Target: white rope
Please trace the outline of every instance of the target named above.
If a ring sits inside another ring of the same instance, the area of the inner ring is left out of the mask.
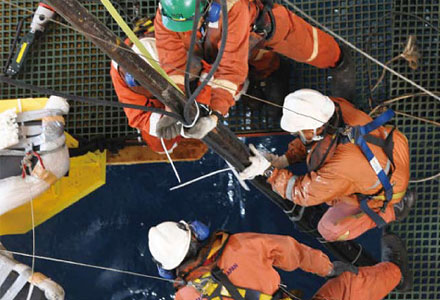
[[[250,189],[248,185],[246,184],[245,180],[241,179],[238,172],[233,166],[233,165],[229,163],[229,162],[225,160],[225,161],[229,167],[230,167],[233,174],[236,178],[237,180],[244,190],[249,191],[250,191]]]
[[[27,189],[29,193],[29,201],[30,205],[32,232],[32,255],[33,255],[31,267],[31,278],[33,277],[35,269],[35,260],[34,255],[35,257],[36,241],[35,225],[34,210],[32,192],[32,187],[31,185],[27,185]],[[30,286],[28,292],[26,300],[30,300],[32,296],[34,285],[31,281]],[[23,107],[21,101],[21,99],[17,99],[18,109],[19,113],[23,113]],[[24,122],[20,123],[22,129],[21,133],[25,127]],[[23,138],[26,139],[26,135],[24,135]],[[27,158],[25,157],[24,161]],[[23,180],[25,180],[24,177]]]
[[[194,179],[179,185],[173,187],[168,190],[172,191],[170,190],[175,190],[193,183],[208,177],[224,172],[233,170],[229,167],[220,170],[214,171],[210,173],[203,175]]]
[[[371,56],[342,37],[306,13],[290,1],[288,0],[283,0],[286,4],[291,6],[295,10],[297,11],[323,29],[353,49],[380,66],[398,77],[416,87],[439,101],[440,101],[440,97],[436,95],[422,86],[418,84],[394,70],[389,67]]]
[[[181,182],[181,180],[176,168],[171,157],[168,152],[167,148],[164,142],[163,138],[161,138],[161,143],[167,157],[171,165],[177,179],[180,184]]]
[[[419,183],[429,181],[437,178],[440,177],[440,173],[436,173],[438,174],[425,178],[421,179],[416,179],[408,181],[411,183]]]
[[[31,188],[29,185],[29,192],[31,197],[30,202],[31,211],[32,229],[32,259],[31,274],[31,278],[33,277],[35,269],[35,261],[36,241],[35,224],[34,211],[33,200],[31,192]],[[30,286],[26,300],[30,300],[31,299],[34,287],[34,285],[31,281]]]
[[[9,253],[20,256],[28,257],[32,257],[38,259],[68,264],[85,267],[95,269],[103,270],[130,275],[147,278],[159,280],[175,283],[180,283],[180,281],[167,279],[161,277],[148,275],[135,272],[128,271],[94,265],[83,263],[77,262],[61,259],[42,256],[34,255],[29,254],[20,252],[5,250],[0,250],[0,252],[4,252]]]

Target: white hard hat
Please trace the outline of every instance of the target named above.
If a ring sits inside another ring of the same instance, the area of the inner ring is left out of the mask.
[[[159,61],[155,38],[151,37],[145,37],[141,39],[140,40],[141,44],[143,44],[143,45],[154,61],[157,62]],[[151,62],[145,57],[141,54],[141,52],[135,44],[132,44],[132,49],[136,54],[140,55],[142,59],[144,59],[147,63],[151,65]]]
[[[281,119],[281,128],[286,131],[291,132],[297,132],[301,130],[316,129],[324,125],[332,116],[335,110],[335,106],[332,100],[328,97],[315,90],[309,89],[300,89],[286,96],[284,101],[283,110],[283,115]]]
[[[148,234],[150,252],[155,260],[160,263],[162,268],[166,270],[170,270],[174,269],[180,265],[186,256],[190,246],[191,240],[191,231],[188,224],[182,221],[178,222],[180,223],[168,221],[155,226],[151,227]],[[184,230],[179,224],[184,225]]]

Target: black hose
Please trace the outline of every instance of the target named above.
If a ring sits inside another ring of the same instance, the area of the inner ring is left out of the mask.
[[[40,93],[48,95],[53,95],[68,99],[69,100],[90,103],[104,106],[113,107],[125,108],[138,109],[144,111],[149,111],[160,114],[165,115],[172,117],[181,122],[184,122],[183,118],[179,115],[175,113],[166,111],[165,110],[153,107],[149,107],[138,105],[115,102],[79,96],[69,94],[57,91],[39,87],[34,85],[28,84],[22,81],[15,80],[4,76],[0,76],[0,82],[4,82],[8,84],[13,85],[25,89],[31,90]]]
[[[222,25],[222,31],[221,42],[220,47],[215,60],[210,71],[206,77],[191,95],[185,105],[184,110],[184,118],[187,124],[191,124],[192,122],[191,118],[190,109],[196,98],[204,87],[206,86],[213,75],[216,71],[219,65],[223,55],[225,49],[227,37],[228,25],[227,14],[228,16],[226,0],[221,0]],[[191,51],[188,55],[192,55]],[[194,45],[191,46],[194,47]]]
[[[195,15],[194,17],[192,30],[189,48],[188,50],[187,61],[185,69],[184,80],[185,94],[186,92],[187,97],[191,97],[190,79],[189,75],[190,75],[191,66],[193,55],[194,50],[196,42],[198,25],[201,16],[200,11],[200,4],[201,0],[196,0],[195,11]]]

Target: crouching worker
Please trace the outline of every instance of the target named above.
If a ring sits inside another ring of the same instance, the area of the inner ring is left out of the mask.
[[[301,206],[311,206],[326,203],[331,206],[323,216],[318,225],[319,232],[327,241],[338,241],[354,239],[366,231],[377,226],[382,227],[392,221],[401,220],[407,216],[416,196],[410,192],[406,193],[409,179],[409,150],[407,138],[398,130],[384,125],[393,115],[391,109],[374,120],[342,98],[330,98],[314,90],[302,89],[288,95],[285,99],[281,121],[281,128],[300,137],[291,142],[285,155],[281,156],[270,154],[267,159],[252,146],[255,156],[251,157],[252,164],[241,173],[242,178],[250,179],[258,175],[265,175],[273,190],[283,197]],[[307,163],[308,172],[302,176],[296,176],[284,168],[294,163],[303,161]]]
[[[163,109],[166,107],[159,100],[155,99],[151,93],[140,85],[131,74],[127,72],[114,61],[112,61],[110,74],[119,102]],[[158,153],[166,153],[161,141],[156,132],[161,132],[161,127],[157,125],[162,116],[157,113],[138,110],[139,109],[124,108],[124,111],[129,121],[129,125],[140,130],[143,138],[149,148]],[[138,26],[134,30],[141,42],[155,61],[158,61],[158,57],[154,32],[153,20],[146,18],[138,22]],[[178,142],[181,138],[179,134],[180,126],[174,126],[170,129],[167,124],[167,132],[161,135],[164,139],[163,141],[167,151],[171,152],[177,146]],[[140,50],[127,39],[126,43],[148,63],[148,60],[142,56]],[[168,116],[166,119],[174,124],[175,120]]]
[[[16,107],[0,113],[0,215],[20,206],[41,194],[69,171],[69,152],[65,142],[63,115],[68,114],[69,106],[66,100],[52,95],[48,100],[44,108],[40,110],[16,111]],[[21,108],[20,102],[17,107]]]
[[[292,271],[298,268],[324,277],[329,276],[337,276],[346,271],[357,272],[357,268],[350,264],[339,262],[332,263],[324,253],[300,243],[289,236],[249,233],[230,234],[222,231],[217,231],[211,234],[205,224],[196,221],[189,224],[181,222],[164,222],[149,229],[149,248],[162,276],[176,279],[176,300],[189,300],[204,299],[219,299],[218,297],[227,297],[222,299],[250,300],[277,299],[283,298],[280,289],[280,276],[274,267],[288,271]]]

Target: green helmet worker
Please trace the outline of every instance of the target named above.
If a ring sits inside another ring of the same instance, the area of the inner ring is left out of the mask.
[[[269,77],[280,67],[280,55],[296,61],[306,63],[319,68],[330,68],[332,77],[332,95],[352,100],[355,93],[355,71],[349,50],[339,46],[331,36],[312,26],[282,5],[273,4],[271,0],[225,0],[227,7],[227,36],[224,52],[212,78],[196,98],[198,102],[207,106],[214,115],[226,115],[239,97],[250,70],[260,76],[255,76],[259,81]],[[192,27],[195,15],[196,0],[161,0],[155,19],[156,43],[160,63],[164,70],[177,85],[183,87],[188,54],[192,33]],[[197,39],[192,56],[192,63],[189,69],[196,87],[209,72],[218,54],[224,25],[220,0],[201,0],[199,9],[202,15],[197,28]],[[212,117],[208,123],[206,117],[199,120],[203,123],[189,130],[189,137],[202,138],[215,127],[218,118]],[[163,118],[162,122],[169,127],[174,127],[179,125]],[[159,134],[169,136],[165,127]],[[180,130],[170,129],[171,133]]]
[[[203,223],[196,221],[190,223],[166,221],[150,228],[148,235],[149,249],[162,277],[176,280],[176,300],[212,299],[261,300],[289,299],[280,288],[280,276],[275,267],[287,271],[293,271],[299,268],[307,272],[315,273],[320,276],[332,278],[318,292],[313,299],[318,300],[335,299],[380,300],[401,282],[399,287],[408,287],[408,266],[404,244],[393,238],[383,240],[384,262],[374,266],[358,268],[348,263],[337,261],[332,263],[322,251],[308,247],[289,236],[253,233],[230,234],[223,231],[210,232]]]

